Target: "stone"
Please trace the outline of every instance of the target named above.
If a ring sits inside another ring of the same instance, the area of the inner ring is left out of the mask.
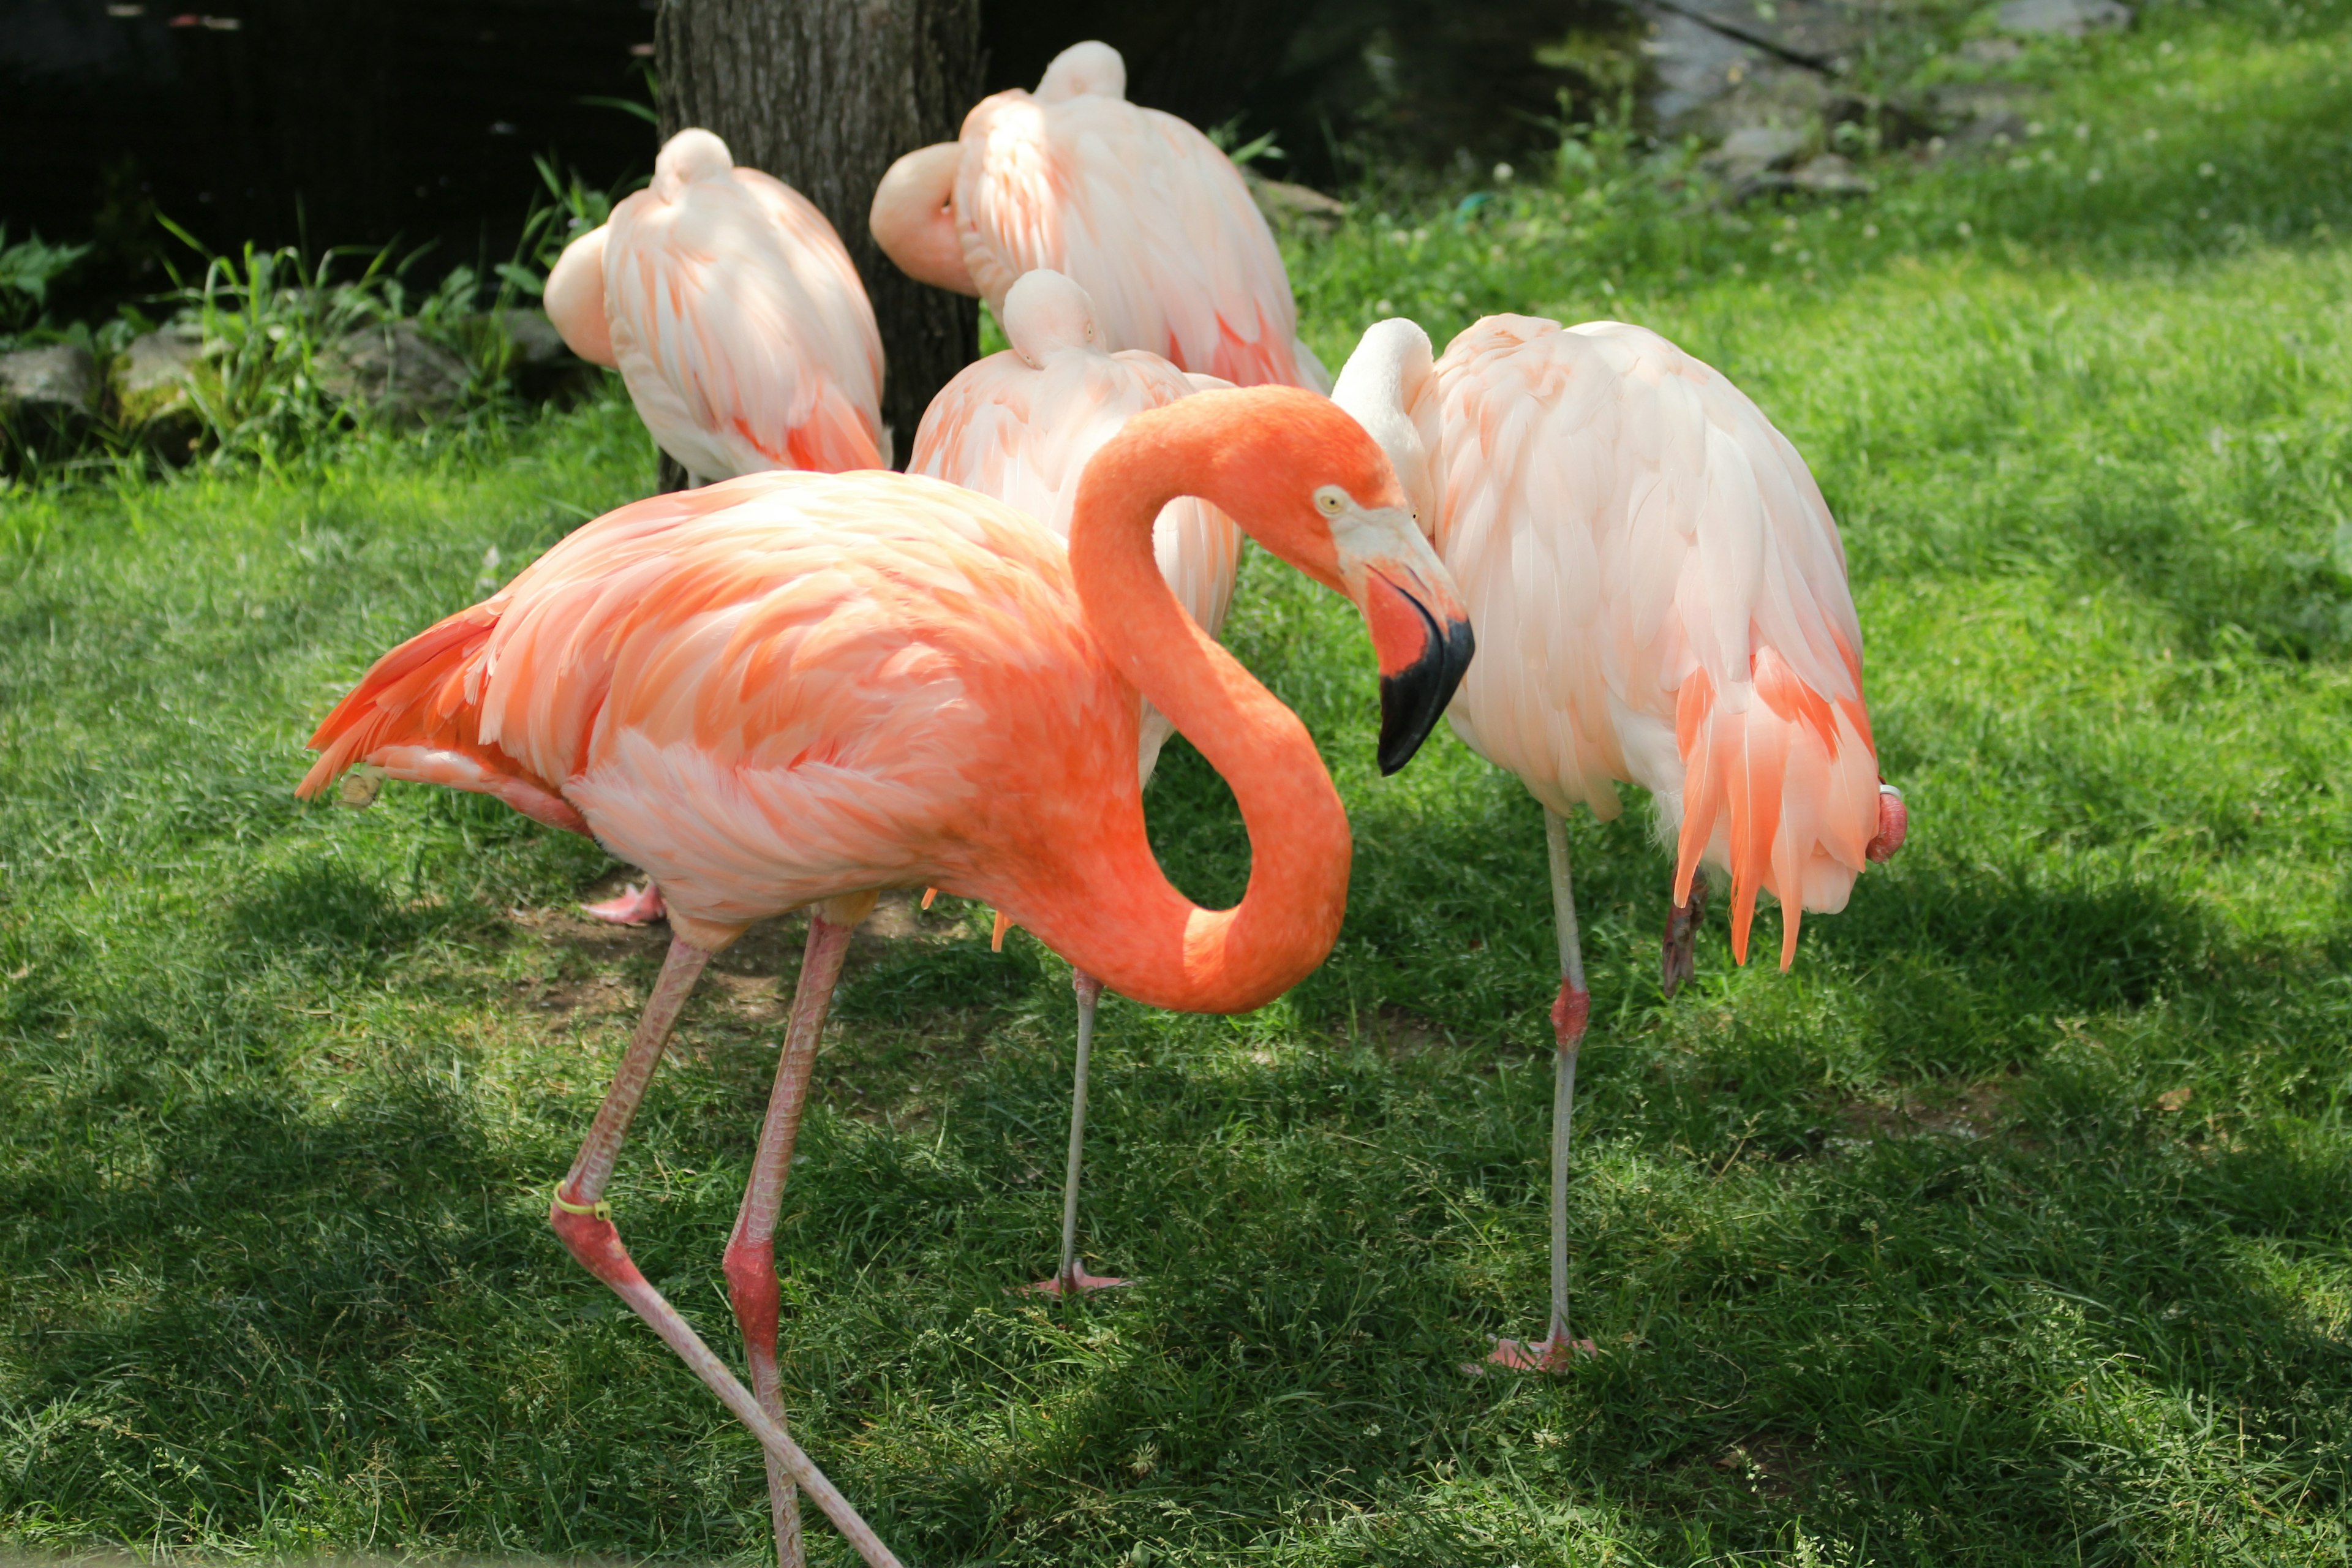
[[[574,357],[543,310],[526,308],[508,308],[490,312],[495,322],[514,345],[518,363],[538,368],[553,365]]]
[[[75,343],[63,343],[0,354],[0,398],[11,411],[21,410],[51,416],[87,416],[95,408],[99,386],[98,366],[89,349]]]
[[[1790,188],[1793,182],[1785,171],[1814,139],[1810,131],[1794,127],[1757,125],[1736,130],[1703,161],[1726,184],[1730,198],[1736,202]]]
[[[1961,46],[1960,53],[1962,58],[1973,63],[1996,66],[2012,64],[2023,58],[2024,47],[2012,37],[1991,37],[1969,40]]]
[[[2005,31],[2021,34],[2078,37],[2096,29],[2127,26],[2134,16],[2131,8],[2116,0],[2007,0],[1999,12],[1999,26]]]
[[[375,416],[397,424],[424,422],[450,413],[463,395],[471,377],[467,366],[455,353],[425,337],[413,321],[400,320],[351,331],[323,348],[318,356],[320,385],[338,401],[358,403]]]
[[[1264,178],[1245,167],[1242,171],[1246,184],[1263,215],[1275,226],[1305,222],[1328,230],[1335,228],[1349,210],[1347,204],[1306,185]]]
[[[1778,168],[1791,163],[1811,140],[1809,131],[1793,127],[1759,125],[1742,128],[1729,134],[1711,156],[1726,167]]]
[[[172,326],[134,337],[111,366],[110,380],[115,405],[123,425],[136,426],[161,420],[194,419],[189,393],[189,375],[202,354],[201,332],[189,326]]]
[[[1872,183],[1854,172],[1849,160],[1836,153],[1822,153],[1793,172],[1790,178],[1794,187],[1820,195],[1840,197],[1865,195],[1874,189]]]
[[[1868,38],[1874,25],[1885,25],[1867,5],[1842,0],[1649,0],[1645,7],[1653,16],[1675,15],[1792,64],[1827,74],[1843,74],[1850,56]]]
[[[1949,84],[1935,89],[1930,98],[1935,117],[1945,125],[1948,145],[1956,149],[2008,146],[2025,140],[2029,115],[2042,106],[2044,96],[2014,84]]]

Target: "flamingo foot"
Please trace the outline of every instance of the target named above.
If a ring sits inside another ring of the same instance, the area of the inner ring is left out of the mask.
[[[1487,1363],[1516,1371],[1553,1373],[1569,1370],[1577,1356],[1592,1356],[1598,1352],[1591,1339],[1564,1340],[1555,1337],[1534,1342],[1525,1342],[1507,1338],[1498,1339]]]
[[[1074,1266],[1068,1272],[1019,1288],[1019,1293],[1061,1298],[1072,1295],[1090,1295],[1102,1290],[1127,1288],[1135,1282],[1128,1279],[1090,1275],[1081,1268]]]
[[[650,881],[608,900],[581,906],[583,913],[607,923],[634,927],[646,926],[666,916],[667,907],[658,888]]]
[[[1703,921],[1707,888],[1704,871],[1694,872],[1687,902],[1671,909],[1662,946],[1662,989],[1670,999],[1683,984],[1695,977],[1696,931]]]

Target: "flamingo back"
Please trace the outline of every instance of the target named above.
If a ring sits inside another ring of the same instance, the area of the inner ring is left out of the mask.
[[[987,97],[966,116],[953,203],[966,267],[993,310],[1021,275],[1046,267],[1067,274],[1092,295],[1109,348],[1152,351],[1183,369],[1211,374],[1237,385],[1289,384],[1326,392],[1329,382],[1297,339],[1297,310],[1278,249],[1237,168],[1204,135],[1174,115],[1129,103],[1105,79],[1078,75],[1063,83],[1049,70],[1050,100],[1016,89]]]
[[[1136,415],[1177,401],[1214,379],[1189,377],[1158,355],[1134,351],[1111,353],[1078,347],[1025,361],[1018,350],[1003,351],[964,369],[933,399],[919,428],[908,469],[976,490],[1027,511],[1066,542],[1081,472],[1089,459]],[[1239,561],[1241,532],[1221,510],[1187,497],[1167,504],[1154,522],[1155,559],[1183,608],[1212,637],[1218,635],[1231,603]],[[1139,773],[1147,782],[1173,725],[1145,703],[1139,734]]]
[[[611,347],[634,401],[658,444],[698,477],[711,479],[777,468],[827,471],[887,467],[888,441],[879,416],[883,358],[876,319],[849,257],[825,217],[800,194],[761,172],[714,163],[687,172],[668,169],[614,209],[604,260]]]
[[[765,473],[632,504],[573,532],[499,593],[388,652],[320,726],[310,743],[322,752],[300,787],[311,796],[350,765],[497,795],[557,825],[585,831],[654,876],[673,905],[700,919],[738,924],[843,891],[943,880],[959,863],[959,846],[1028,834],[1083,841],[1094,829],[1046,820],[1061,803],[1133,800],[1134,776],[1115,766],[1118,749],[1070,742],[1132,723],[1133,689],[1101,669],[1078,613],[1063,547],[1027,515],[936,482],[897,475]],[[1007,758],[1029,787],[1006,789]]]
[[[1463,589],[1482,647],[1449,713],[1457,734],[1557,811],[1584,801],[1601,817],[1616,815],[1615,780],[1647,787],[1677,848],[1676,901],[1702,861],[1729,870],[1735,954],[1743,962],[1758,890],[1772,891],[1784,905],[1783,967],[1792,961],[1803,910],[1842,910],[1878,826],[1877,765],[1863,688],[1861,635],[1834,519],[1801,458],[1752,402],[1713,369],[1642,327],[1497,316],[1476,322],[1451,344],[1411,408],[1441,494],[1436,543]]]

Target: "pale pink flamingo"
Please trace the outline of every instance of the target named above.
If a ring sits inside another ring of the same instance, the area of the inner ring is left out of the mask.
[[[1179,117],[1126,102],[1124,60],[1111,46],[1093,41],[1068,47],[1049,65],[1034,94],[1016,89],[987,97],[967,114],[960,139],[904,155],[884,175],[869,217],[874,238],[908,276],[940,288],[984,298],[1001,321],[1004,295],[1022,275],[1041,268],[1061,271],[1088,290],[1110,350],[1150,350],[1184,369],[1244,385],[1280,384],[1326,390],[1329,378],[1297,335],[1296,307],[1278,249],[1237,168],[1203,134]]]
[[[620,370],[635,405],[660,447],[688,468],[690,485],[773,468],[833,472],[888,467],[891,441],[879,415],[884,358],[873,310],[839,236],[813,203],[760,170],[735,166],[723,141],[705,130],[680,131],[661,148],[651,184],[620,202],[606,223],[570,241],[547,279],[542,301],[557,331],[582,358]],[[584,911],[613,923],[646,925],[665,913],[657,884],[651,881]]]
[[[992,904],[1089,975],[1146,1005],[1213,1013],[1252,1010],[1292,986],[1327,955],[1340,927],[1351,851],[1344,809],[1305,727],[1184,613],[1156,566],[1152,530],[1167,502],[1188,493],[1218,504],[1274,553],[1360,605],[1382,671],[1381,765],[1400,767],[1436,721],[1471,655],[1470,626],[1377,445],[1328,400],[1289,389],[1206,393],[1136,416],[1087,466],[1066,544],[1017,508],[926,478],[888,473],[755,475],[627,505],[566,537],[492,598],[446,619],[383,656],[319,727],[306,798],[352,766],[490,795],[650,869],[670,899],[673,939],[662,973],[584,1146],[552,1197],[550,1220],[568,1248],[660,1334],[764,1444],[781,1563],[801,1563],[794,1483],[807,1489],[871,1564],[896,1561],[785,1432],[775,1350],[779,1300],[772,1237],[813,1059],[851,931],[883,889],[932,886]],[[620,1143],[682,1005],[705,963],[753,921],[806,905],[812,922],[776,1085],[725,1266],[752,1374],[750,1393],[629,1261],[604,1197]],[[1140,694],[1171,718],[1231,784],[1252,841],[1252,876],[1236,909],[1197,909],[1162,874],[1147,838],[1136,765]]]
[[[1690,975],[1708,864],[1730,875],[1732,952],[1744,963],[1759,889],[1781,900],[1783,969],[1794,959],[1802,910],[1841,910],[1865,863],[1892,856],[1906,831],[1901,795],[1880,781],[1863,687],[1862,639],[1836,525],[1802,458],[1750,400],[1717,372],[1648,330],[1605,321],[1566,329],[1550,321],[1506,314],[1476,321],[1433,364],[1430,339],[1400,318],[1373,325],[1342,370],[1335,396],[1388,451],[1423,527],[1464,590],[1484,649],[1448,712],[1454,732],[1483,757],[1517,774],[1544,808],[1560,960],[1551,1177],[1551,1320],[1545,1340],[1499,1342],[1494,1360],[1519,1369],[1557,1368],[1591,1343],[1569,1338],[1566,1189],[1577,1051],[1590,1012],[1568,861],[1564,816],[1580,801],[1605,821],[1619,814],[1618,781],[1645,787],[1677,859],[1661,968],[1667,994]]]
[[[908,470],[958,484],[1014,505],[1067,538],[1081,473],[1089,458],[1136,415],[1190,395],[1212,378],[1189,376],[1161,357],[1143,351],[1106,351],[1086,291],[1058,272],[1042,269],[1025,274],[1006,292],[1002,321],[1012,347],[966,368],[933,399],[918,430]],[[1205,502],[1188,497],[1170,501],[1154,526],[1154,552],[1160,571],[1192,620],[1214,637],[1233,598],[1241,536],[1230,520]],[[1074,976],[1079,1010],[1059,1269],[1034,1288],[1047,1294],[1090,1291],[1127,1282],[1083,1271],[1076,1254],[1076,1225],[1090,1049],[1100,983],[1081,970]],[[1172,725],[1147,701],[1142,708],[1138,775],[1147,784]]]

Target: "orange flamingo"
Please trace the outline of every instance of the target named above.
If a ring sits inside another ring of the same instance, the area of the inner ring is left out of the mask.
[[[1155,565],[1152,525],[1168,501],[1189,493],[1219,505],[1275,554],[1359,605],[1381,668],[1381,766],[1401,767],[1434,723],[1470,659],[1471,628],[1377,445],[1328,400],[1291,389],[1209,392],[1139,416],[1094,456],[1079,486],[1068,546],[1024,511],[934,479],[887,473],[756,475],[630,505],[581,528],[486,602],[451,616],[383,656],[319,727],[306,798],[351,767],[493,795],[542,822],[587,834],[654,873],[670,900],[673,939],[660,978],[583,1147],[551,1199],[551,1223],[576,1258],[622,1296],[759,1436],[766,1451],[780,1563],[801,1563],[796,1482],[875,1565],[897,1561],[786,1433],[775,1352],[779,1297],[772,1237],[815,1049],[851,931],[883,889],[933,886],[993,904],[1087,973],[1151,1006],[1233,1013],[1263,1005],[1307,973],[1331,949],[1343,912],[1351,844],[1339,798],[1304,726],[1184,613]],[[725,1267],[752,1375],[749,1392],[632,1264],[604,1197],[620,1143],[685,999],[707,961],[755,921],[805,905],[813,918],[778,1075]],[[1140,696],[1167,714],[1231,784],[1252,842],[1252,876],[1234,910],[1200,910],[1167,881],[1146,837],[1136,765]]]
[[[1223,383],[1188,375],[1160,356],[1142,351],[1106,352],[1087,291],[1058,272],[1040,268],[1021,278],[1005,295],[1002,322],[1013,347],[966,368],[935,397],[919,427],[908,470],[957,483],[1019,507],[1066,539],[1080,478],[1087,460],[1135,415]],[[1160,571],[1188,615],[1212,637],[1217,636],[1231,601],[1238,568],[1239,533],[1230,520],[1201,500],[1184,497],[1169,503],[1154,524],[1154,551]],[[1079,1007],[1059,1269],[1031,1289],[1048,1294],[1087,1292],[1128,1283],[1119,1278],[1090,1275],[1078,1265],[1076,1229],[1090,1054],[1100,982],[1080,970],[1074,976]],[[1139,778],[1147,784],[1172,725],[1147,702],[1141,706]]]
[[[1027,271],[1047,267],[1071,277],[1092,295],[1110,350],[1150,350],[1182,368],[1244,385],[1280,384],[1326,390],[1329,377],[1297,335],[1296,306],[1278,249],[1237,168],[1202,133],[1178,117],[1126,102],[1124,59],[1107,43],[1075,44],[1051,62],[1034,94],[1015,89],[986,98],[967,114],[959,141],[920,149],[898,160],[877,187],[868,221],[876,241],[910,278],[985,300],[1000,318],[1006,291]]]
[[[635,407],[660,447],[688,468],[690,485],[770,469],[845,470],[888,467],[891,438],[878,414],[885,363],[874,312],[845,249],[825,217],[801,194],[761,171],[735,166],[723,141],[703,129],[679,131],[661,149],[651,185],[619,203],[606,223],[570,241],[547,279],[543,302],[559,332],[582,358],[620,370]],[[650,880],[614,899],[584,906],[583,912],[615,924],[646,925],[666,913],[657,883]]]
[[[1618,815],[1617,781],[1643,784],[1676,846],[1675,879],[1661,966],[1667,995],[1691,974],[1707,864],[1731,876],[1733,954],[1743,964],[1759,890],[1781,900],[1783,970],[1793,961],[1802,910],[1841,910],[1860,871],[1899,848],[1907,824],[1899,793],[1880,782],[1862,678],[1862,639],[1835,523],[1801,458],[1752,402],[1718,373],[1646,329],[1602,321],[1565,330],[1549,320],[1505,315],[1476,321],[1435,362],[1423,329],[1402,318],[1374,324],[1343,368],[1335,396],[1383,445],[1439,553],[1462,584],[1487,646],[1449,712],[1453,728],[1479,754],[1517,774],[1544,807],[1562,977],[1557,1005],[1551,1224],[1552,1315],[1545,1340],[1499,1342],[1494,1360],[1515,1369],[1557,1368],[1591,1343],[1569,1337],[1566,1193],[1577,1049],[1590,1014],[1562,818],[1580,801],[1605,820]]]

